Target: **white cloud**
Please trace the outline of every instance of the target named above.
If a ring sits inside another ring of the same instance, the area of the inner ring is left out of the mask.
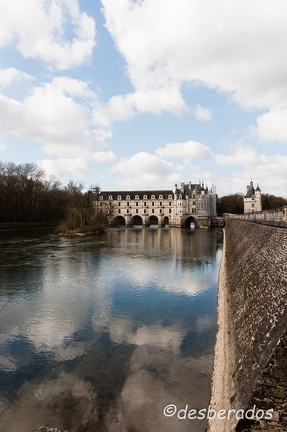
[[[37,165],[45,170],[46,176],[54,175],[58,178],[61,178],[65,174],[71,174],[71,175],[79,178],[83,178],[87,175],[88,171],[88,167],[87,163],[84,159],[80,158],[69,159],[67,158],[60,158],[56,160],[45,159],[37,161]]]
[[[80,65],[91,58],[92,51],[95,44],[95,24],[94,19],[89,16],[84,12],[80,12],[79,5],[77,0],[25,0],[25,2],[18,2],[15,8],[15,2],[9,2],[2,0],[0,2],[1,9],[0,22],[0,46],[5,46],[13,44],[20,52],[23,57],[38,59],[43,61],[51,67],[56,69],[63,70]],[[70,35],[68,28],[72,30]]]
[[[274,109],[269,112],[262,115],[257,118],[257,122],[258,126],[257,131],[260,138],[266,141],[276,141],[287,142],[287,109]]]
[[[160,157],[184,158],[191,159],[202,159],[206,160],[211,159],[211,153],[210,148],[200,143],[195,141],[190,140],[183,143],[169,143],[164,147],[159,148],[154,151]]]
[[[258,182],[263,193],[274,194],[278,196],[286,196],[287,186],[287,179],[281,174],[285,172],[287,164],[287,156],[283,155],[267,155],[261,154],[255,149],[250,146],[244,145],[242,144],[233,149],[233,151],[227,155],[219,154],[215,155],[216,163],[220,166],[234,167],[238,171],[233,171],[228,179],[224,178],[218,178],[216,181],[216,185],[219,192],[220,189],[220,195],[238,192],[240,191],[245,193],[246,184],[248,184],[251,178],[252,178],[257,185]],[[232,191],[230,191],[230,184],[232,184]]]
[[[112,162],[116,160],[117,158],[117,156],[111,151],[106,152],[100,151],[93,153],[93,159],[97,162]]]
[[[114,166],[111,171],[114,172],[120,172],[125,175],[125,180],[117,181],[118,185],[126,189],[144,188],[153,188],[157,185],[165,185],[172,182],[172,185],[178,179],[178,175],[173,172],[173,164],[162,159],[157,156],[144,152],[140,152],[129,158],[122,158],[119,163]]]
[[[181,114],[187,107],[177,87],[174,85],[166,87],[149,89],[148,91],[139,90],[125,95],[117,95],[112,97],[105,106],[99,106],[94,109],[93,114],[94,123],[109,127],[113,121],[125,121],[134,117],[138,114],[148,112],[159,116],[163,111],[167,111],[177,115]]]
[[[0,142],[0,151],[3,151],[7,149],[7,147],[6,143],[2,142]]]
[[[18,81],[30,79],[33,79],[33,77],[29,75],[14,68],[9,68],[5,69],[0,69],[0,88],[6,87],[11,85],[13,82]]]
[[[207,122],[211,121],[212,117],[212,114],[210,110],[206,108],[200,107],[202,106],[198,105],[196,106],[195,115],[197,120]]]
[[[30,95],[20,102],[0,94],[0,114],[1,118],[0,135],[12,134],[22,138],[31,138],[40,141],[46,154],[61,157],[79,157],[79,151],[82,157],[89,157],[91,151],[102,150],[105,146],[105,140],[111,136],[111,131],[104,128],[95,128],[92,123],[91,113],[94,106],[97,102],[97,95],[89,89],[88,84],[83,81],[64,77],[58,77],[33,89]]]
[[[220,1],[191,2],[187,0],[180,0],[176,3],[172,0],[146,0],[142,2],[135,2],[131,0],[102,0],[107,27],[115,41],[117,47],[127,63],[127,73],[136,90],[149,91],[156,88],[167,88],[171,85],[178,88],[184,82],[200,83],[227,93],[245,108],[256,107],[282,106],[286,103],[287,93],[287,78],[285,72],[287,64],[286,48],[287,30],[285,19],[287,11],[287,3],[283,0],[276,0],[272,3],[266,0],[255,0],[251,3],[246,0]]]

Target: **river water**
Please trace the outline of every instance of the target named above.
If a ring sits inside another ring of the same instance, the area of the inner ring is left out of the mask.
[[[72,432],[158,432],[205,431],[206,420],[178,419],[178,410],[207,408],[209,402],[213,355],[216,329],[216,310],[217,280],[222,251],[222,234],[220,230],[164,228],[116,228],[95,237],[61,238],[48,231],[0,232],[0,430],[4,432],[32,432],[41,426],[62,428]],[[176,405],[177,413],[170,417],[164,416],[164,408],[171,404]]]

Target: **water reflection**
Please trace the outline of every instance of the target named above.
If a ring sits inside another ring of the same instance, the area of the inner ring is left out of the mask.
[[[137,431],[204,431],[206,423],[163,417],[163,407],[171,402],[181,407],[202,408],[208,405],[214,340],[217,275],[221,254],[221,241],[217,231],[168,229],[126,229],[120,228],[94,238],[59,238],[51,234],[32,233],[0,233],[1,284],[0,347],[0,430],[29,432],[44,424],[51,427],[65,428],[71,432],[86,431]]]

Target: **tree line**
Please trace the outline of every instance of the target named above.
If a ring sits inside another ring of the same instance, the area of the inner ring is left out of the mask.
[[[17,165],[12,162],[0,163],[0,222],[4,223],[23,222],[53,222],[58,220],[64,216],[63,190],[61,190],[59,181],[53,176],[49,179],[45,179],[45,172],[33,163],[28,163]]]
[[[104,223],[105,219],[104,213],[96,215],[94,209],[94,202],[97,196],[91,187],[88,191],[84,191],[84,185],[70,180],[67,186],[62,187],[60,182],[54,175],[47,179],[44,170],[40,168],[34,163],[16,164],[12,162],[0,162],[0,223],[8,223],[45,222],[62,223],[62,230],[77,229],[81,230],[86,226],[90,227],[94,224]]]

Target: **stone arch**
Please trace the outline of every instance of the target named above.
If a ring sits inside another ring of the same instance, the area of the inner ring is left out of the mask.
[[[153,215],[152,214],[149,218],[148,222],[149,226],[152,225],[159,225],[159,221],[157,216]]]
[[[132,217],[132,226],[137,226],[141,225],[141,226],[143,225],[143,221],[141,217],[142,216],[136,215]]]
[[[117,226],[124,226],[126,225],[125,220],[123,216],[116,216],[114,219],[114,225]]]
[[[197,226],[197,222],[195,217],[191,216],[190,216],[186,218],[185,223],[185,227],[188,228],[195,227]]]

